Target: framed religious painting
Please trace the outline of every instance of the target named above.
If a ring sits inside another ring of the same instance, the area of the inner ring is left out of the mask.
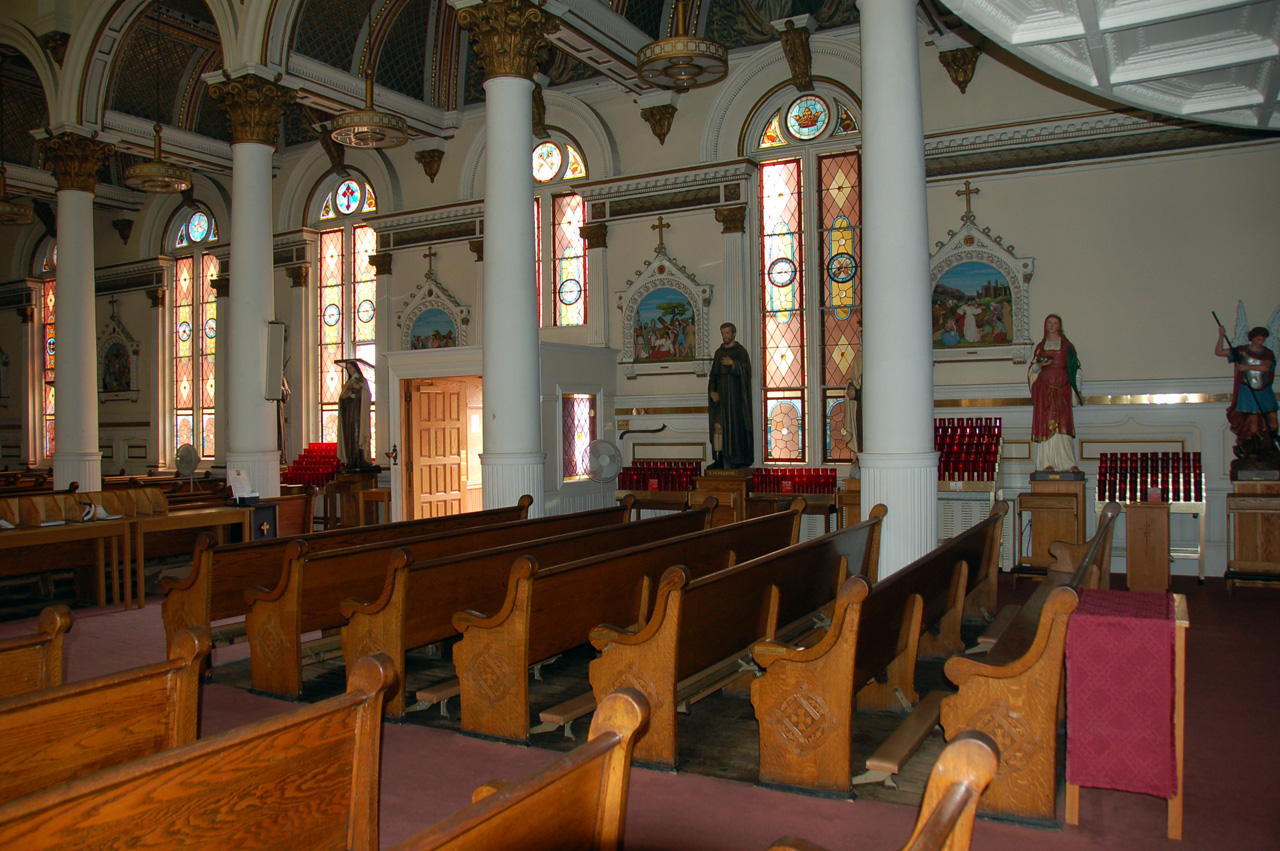
[[[622,314],[622,339],[618,361],[628,379],[643,374],[690,374],[705,375],[711,350],[708,312],[712,293],[711,285],[701,283],[668,255],[664,245],[658,245],[653,259],[645,261],[645,269],[618,294],[617,305]]]
[[[462,304],[439,282],[435,270],[428,270],[412,294],[402,298],[396,316],[396,323],[400,331],[400,350],[422,350],[451,348],[468,345],[471,306]]]

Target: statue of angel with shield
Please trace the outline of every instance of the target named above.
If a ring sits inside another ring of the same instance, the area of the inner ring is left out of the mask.
[[[1217,318],[1219,333],[1214,352],[1218,356],[1227,358],[1234,368],[1232,398],[1226,414],[1231,430],[1236,436],[1235,455],[1242,461],[1280,462],[1280,446],[1277,423],[1277,398],[1273,384],[1277,361],[1280,351],[1280,306],[1273,312],[1267,326],[1249,327],[1244,304],[1241,300],[1238,305],[1235,333],[1229,345],[1225,329]]]

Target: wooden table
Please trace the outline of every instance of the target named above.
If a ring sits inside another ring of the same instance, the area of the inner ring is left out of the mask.
[[[113,601],[119,603],[123,583],[127,600],[130,594],[128,575],[130,559],[130,519],[123,519],[95,521],[38,527],[20,527],[15,529],[0,531],[0,551],[19,548],[55,546],[61,543],[88,540],[97,540],[96,564],[98,573],[97,601],[99,606],[106,606],[105,585],[105,542],[111,540],[111,560],[113,575]],[[65,563],[53,560],[38,562],[15,562],[9,559],[0,570],[1,575],[14,575],[68,568]],[[121,559],[120,543],[123,549],[123,559]]]
[[[163,514],[138,515],[130,519],[134,528],[134,547],[136,555],[136,576],[138,603],[139,609],[145,606],[144,570],[145,556],[145,535],[150,532],[203,528],[213,529],[219,544],[225,543],[225,527],[239,524],[241,528],[244,541],[252,540],[252,506],[218,506],[178,510]],[[125,590],[125,609],[132,608],[132,593],[131,584],[126,576],[124,584]]]
[[[1125,505],[1126,525],[1126,572],[1127,588],[1131,591],[1166,592],[1169,586],[1170,566],[1170,541],[1169,504],[1161,502],[1136,502]]]

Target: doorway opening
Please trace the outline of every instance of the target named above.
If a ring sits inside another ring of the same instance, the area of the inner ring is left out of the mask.
[[[408,379],[401,381],[404,403],[401,445],[406,447],[403,503],[406,519],[428,518],[481,510],[483,506],[480,454],[482,450],[482,379],[479,375]]]

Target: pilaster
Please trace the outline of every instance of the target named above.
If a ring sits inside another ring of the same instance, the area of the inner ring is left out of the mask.
[[[389,420],[391,389],[385,355],[391,349],[392,322],[393,256],[389,253],[369,254],[369,261],[376,273],[375,350],[379,356],[375,368],[375,414],[378,425],[373,448],[373,459],[375,464],[382,464],[393,442],[392,433],[398,434],[399,428]]]

